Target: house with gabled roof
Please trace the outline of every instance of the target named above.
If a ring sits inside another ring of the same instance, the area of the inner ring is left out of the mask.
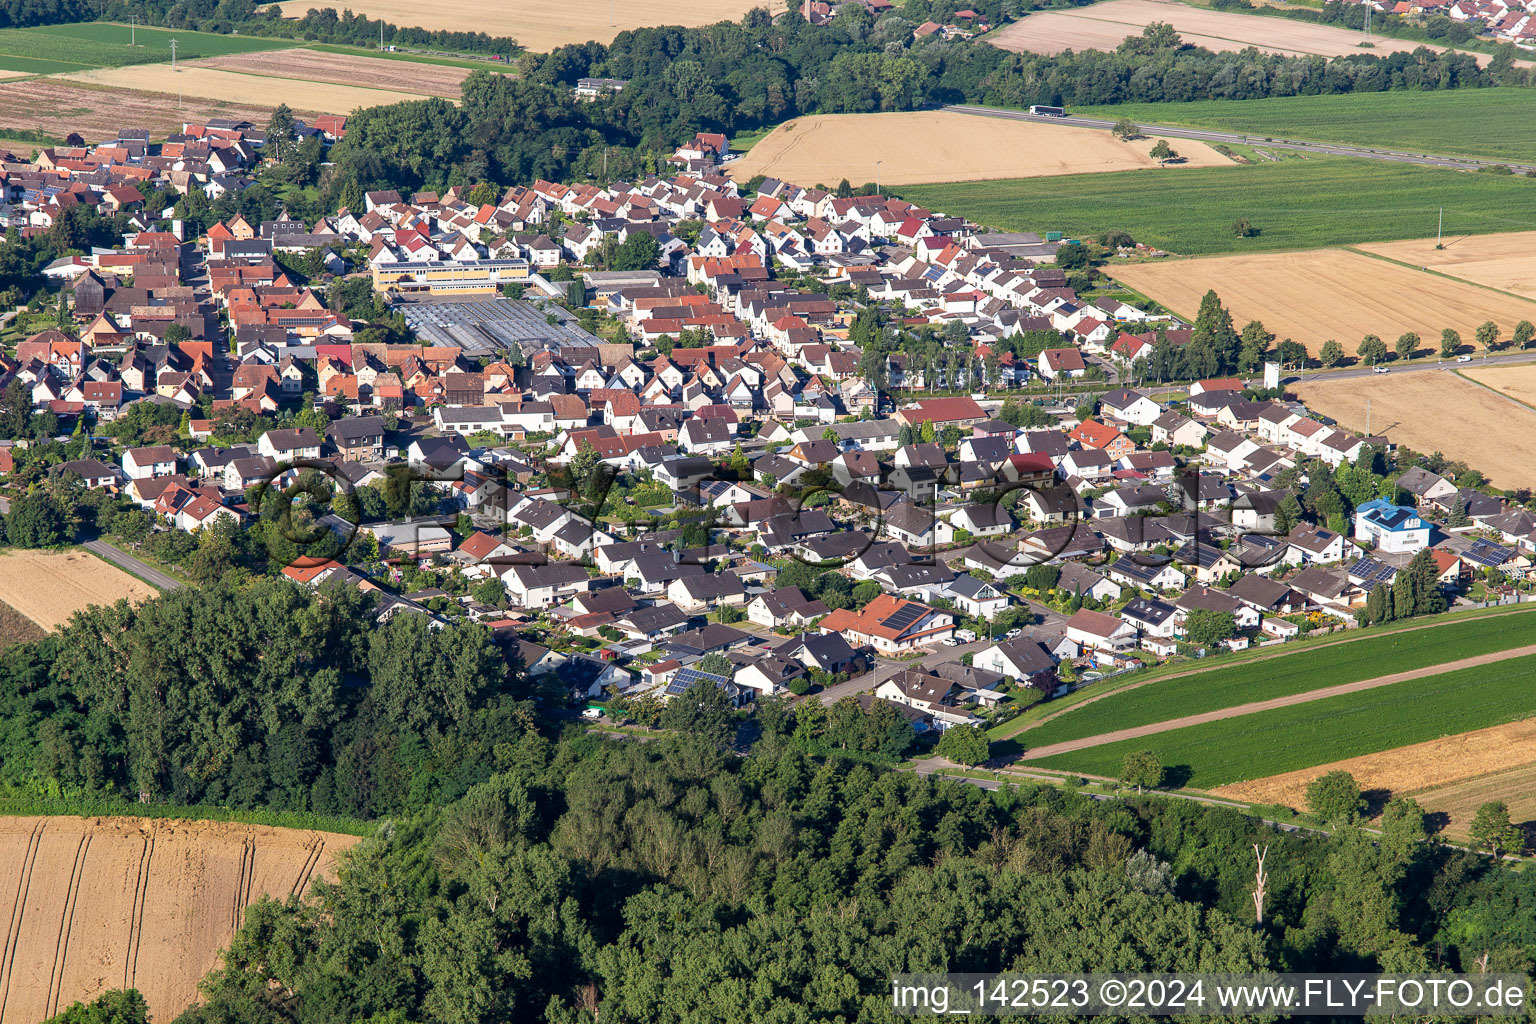
[[[852,643],[869,645],[884,653],[896,653],[936,643],[953,635],[955,618],[950,613],[888,594],[881,594],[857,612],[847,609],[836,609],[820,621],[823,633],[841,633]]]

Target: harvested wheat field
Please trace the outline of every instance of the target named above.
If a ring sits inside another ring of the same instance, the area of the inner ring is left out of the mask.
[[[1417,331],[1426,346],[1437,344],[1442,328],[1455,327],[1470,341],[1478,324],[1491,319],[1510,328],[1521,319],[1536,320],[1536,303],[1340,249],[1328,249],[1305,252],[1228,256],[1136,264],[1108,269],[1113,276],[1177,312],[1193,318],[1205,293],[1214,288],[1239,324],[1258,318],[1276,335],[1303,343],[1315,355],[1325,340],[1337,339],[1350,356],[1364,335],[1375,334],[1391,343],[1404,331]]]
[[[471,73],[468,68],[322,52],[300,48],[227,55],[191,62],[186,65],[274,78],[338,84],[372,89],[389,90],[455,99],[460,97],[462,81]]]
[[[121,597],[136,603],[155,596],[156,590],[148,584],[81,549],[54,551],[13,549],[0,553],[0,601],[44,629],[51,630],[63,625],[74,613],[92,605],[112,604]]]
[[[1464,376],[1519,401],[1536,407],[1536,365],[1482,367],[1461,370]],[[1510,325],[1502,325],[1507,337]]]
[[[1443,240],[1443,248],[1437,251],[1435,239],[1429,238],[1359,245],[1359,249],[1475,283],[1536,299],[1536,231],[1449,237]]]
[[[353,836],[240,824],[132,818],[0,817],[0,921],[6,922],[4,951],[0,961],[0,1022],[34,1024],[79,1000],[89,1000],[111,988],[136,987],[146,997],[153,1019],[169,1020],[195,1001],[197,981],[214,966],[250,903],[264,894],[280,899],[305,891],[317,876],[333,874],[336,854],[358,841]]]
[[[136,65],[113,68],[101,68],[55,76],[60,79],[129,90],[154,90],[179,96],[229,102],[259,102],[272,106],[283,103],[296,110],[341,114],[360,108],[420,99],[417,93],[251,75],[205,67],[180,66],[174,73],[165,65]]]
[[[742,182],[760,173],[795,182],[835,184],[844,177],[857,184],[876,181],[876,160],[882,161],[878,176],[882,185],[916,184],[944,180],[978,180],[1158,168],[1149,154],[1157,139],[1151,137],[1131,142],[1120,141],[1108,132],[980,116],[950,111],[921,112],[806,116],[784,123],[728,167],[728,174]],[[1171,140],[1183,162],[1167,168],[1229,166],[1233,162],[1199,141]]]
[[[1446,812],[1450,817],[1450,831],[1463,833],[1478,805],[1489,800],[1506,800],[1516,821],[1536,816],[1536,719],[1529,719],[1222,787],[1212,791],[1218,795],[1259,803],[1279,803],[1297,810],[1306,808],[1305,789],[1310,781],[1330,771],[1345,770],[1355,777],[1363,790],[1382,790],[1393,796],[1413,796],[1428,810]]]
[[[1171,23],[1184,43],[1215,51],[1238,51],[1251,47],[1274,54],[1335,56],[1357,53],[1382,54],[1397,51],[1409,52],[1424,45],[1437,52],[1445,48],[1417,42],[1374,36],[1371,49],[1361,48],[1365,34],[1342,28],[1193,7],[1173,0],[1111,0],[1068,11],[1050,11],[1032,14],[986,37],[1002,49],[1051,55],[1068,50],[1114,50],[1127,36],[1140,35],[1145,27],[1155,22]],[[1488,55],[1475,55],[1480,64],[1488,63]]]
[[[36,78],[13,82],[0,82],[0,136],[6,128],[32,130],[57,138],[77,131],[89,142],[115,137],[123,126],[146,128],[154,139],[180,131],[184,122],[215,117],[266,123],[275,104],[210,102],[193,96],[179,101],[175,95],[86,86],[53,78]],[[249,89],[253,101],[261,94],[256,89]],[[319,113],[305,106],[303,113]]]
[[[561,45],[595,40],[606,44],[620,31],[667,25],[694,27],[724,21],[739,21],[750,8],[765,5],[759,0],[709,0],[696,4],[679,4],[664,0],[569,0],[554,6],[545,0],[459,0],[453,4],[432,0],[361,0],[345,5],[357,15],[382,19],[400,26],[477,32],[510,37],[530,51],[545,52]],[[285,17],[299,17],[318,5],[312,0],[290,0],[279,5]]]
[[[1380,376],[1308,382],[1294,389],[1311,410],[1332,418],[1347,429],[1366,431],[1366,401],[1370,402],[1369,432],[1422,452],[1440,452],[1483,472],[1497,488],[1536,486],[1536,467],[1527,456],[1531,437],[1536,436],[1536,412],[1447,371],[1425,370]]]

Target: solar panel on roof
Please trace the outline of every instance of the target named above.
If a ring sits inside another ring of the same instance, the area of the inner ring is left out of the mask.
[[[883,624],[889,628],[903,631],[921,619],[925,611],[921,606],[911,605],[904,605],[885,620]]]

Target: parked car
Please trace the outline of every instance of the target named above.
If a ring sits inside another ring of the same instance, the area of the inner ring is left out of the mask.
[[[963,642],[952,636],[951,637],[947,637],[942,640],[942,644],[947,647],[951,647],[960,645]]]
[[[1377,366],[1372,369],[1374,373],[1382,374],[1390,372],[1390,367],[1384,366]]]

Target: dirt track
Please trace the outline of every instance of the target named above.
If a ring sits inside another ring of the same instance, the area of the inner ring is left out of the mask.
[[[1114,742],[1144,737],[1183,728],[1314,701],[1420,678],[1498,662],[1536,653],[1536,643],[1525,646],[1407,671],[1245,704],[1219,710],[1169,720],[1030,749],[1022,759],[1026,762]]]
[[[137,987],[146,998],[154,1020],[169,1020],[195,1001],[197,981],[217,963],[219,950],[229,941],[248,903],[265,893],[280,898],[306,890],[316,875],[333,872],[335,854],[358,841],[352,836],[240,824],[132,818],[0,817],[0,921],[4,921],[4,945],[0,949],[0,1022],[32,1024],[111,988]]]

